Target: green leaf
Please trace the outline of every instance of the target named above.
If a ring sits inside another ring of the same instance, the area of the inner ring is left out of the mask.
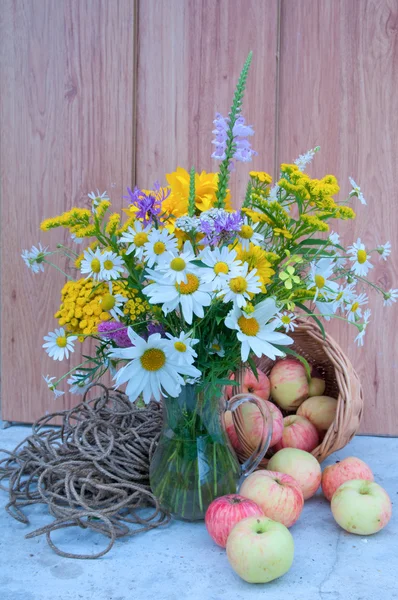
[[[302,356],[290,348],[285,346],[282,346],[275,344],[272,345],[287,354],[293,356],[299,360],[303,365],[305,369],[308,382],[310,382],[311,378],[311,369],[309,364],[307,360]]]
[[[299,302],[295,302],[296,306],[297,306],[312,317],[317,324],[320,329],[322,333],[323,339],[325,339],[326,335],[324,327],[322,323],[319,318],[315,316],[310,309],[303,304]]]
[[[199,267],[205,268],[209,268],[208,265],[207,265],[200,260],[195,260],[191,261],[191,265],[192,264]]]
[[[257,380],[259,379],[257,368],[255,363],[252,357],[250,356],[249,356],[247,361],[251,369]]]

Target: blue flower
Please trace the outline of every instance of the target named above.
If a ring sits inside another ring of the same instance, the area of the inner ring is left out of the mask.
[[[245,124],[245,120],[243,116],[239,116],[236,120],[235,124],[233,128],[233,133],[235,149],[233,157],[236,160],[243,162],[250,162],[253,156],[257,155],[257,152],[252,149],[247,137],[253,135],[254,131],[252,127]],[[225,118],[219,113],[216,113],[216,117],[214,121],[215,128],[213,131],[215,138],[211,143],[215,145],[215,149],[211,157],[220,160],[224,160],[226,157],[226,150],[228,135],[229,121],[229,117]]]

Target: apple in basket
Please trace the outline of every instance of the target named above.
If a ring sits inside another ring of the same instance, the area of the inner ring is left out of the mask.
[[[387,493],[381,486],[374,482],[360,479],[356,479],[347,481],[340,486],[334,494],[331,501],[331,507],[333,515],[336,521],[342,528],[351,533],[359,535],[370,535],[379,531],[384,528],[391,518],[392,510],[391,501]]]
[[[259,410],[255,404],[245,403],[239,409],[242,420],[242,428],[245,439],[249,447],[255,449],[258,445],[261,439],[263,424],[263,418]],[[274,446],[282,437],[283,429],[283,415],[276,405],[269,401],[259,399],[268,407],[271,414],[272,420],[272,434],[270,442],[270,447]],[[226,411],[224,419],[226,430],[234,449],[238,452],[242,452],[242,448],[234,425],[231,411]]]
[[[240,494],[252,500],[258,504],[263,511],[264,515],[290,528],[296,522],[300,515],[304,504],[304,498],[300,486],[294,478],[287,474],[265,470],[259,470],[250,474],[244,481],[240,489]]]
[[[270,382],[268,378],[261,370],[257,370],[258,380],[251,369],[245,369],[242,388],[242,392],[254,394],[264,400],[268,400],[270,393]],[[229,399],[237,393],[237,386],[232,385],[226,387],[226,397]],[[233,373],[229,379],[234,382],[235,376]]]
[[[320,396],[324,393],[326,385],[325,381],[322,377],[321,373],[319,371],[316,367],[312,366],[311,369],[311,378],[309,384],[309,397],[316,396]]]
[[[326,467],[322,474],[322,479],[321,483],[323,492],[326,498],[330,501],[336,490],[346,481],[359,479],[373,481],[374,477],[372,472],[368,465],[360,459],[355,457],[348,457],[344,459]]]
[[[300,449],[290,448],[283,448],[272,456],[267,466],[267,470],[285,473],[293,477],[299,484],[305,500],[313,496],[319,487],[322,475],[319,463],[313,455]]]
[[[228,538],[226,547],[228,559],[232,568],[241,578],[250,583],[265,583],[273,580],[285,574],[291,567],[294,555],[294,543],[293,538],[288,529],[282,524],[263,516],[264,517],[250,517],[242,520],[233,528]]]
[[[299,407],[296,414],[306,418],[316,427],[319,432],[323,432],[327,430],[333,422],[335,418],[337,409],[337,400],[328,396],[313,396],[304,401]]]
[[[262,509],[253,501],[238,494],[229,494],[215,499],[209,506],[205,515],[205,523],[208,533],[217,544],[225,548],[229,534],[234,526],[243,519],[252,516],[264,516]]]
[[[285,447],[298,448],[310,452],[319,444],[319,436],[316,428],[307,418],[297,415],[291,415],[283,418],[284,428],[281,440],[275,445],[274,449],[277,451]]]
[[[287,358],[286,359],[278,360],[273,367],[270,373],[271,395],[274,401],[283,409],[287,411],[294,411],[309,396],[309,385],[305,369],[301,362],[295,359]]]

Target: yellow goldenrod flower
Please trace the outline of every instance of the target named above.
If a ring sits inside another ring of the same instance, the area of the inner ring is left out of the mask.
[[[287,239],[292,239],[293,236],[292,235],[287,229],[277,227],[273,229],[274,236],[275,235],[277,238],[280,234],[281,235]]]
[[[102,220],[106,212],[109,208],[111,206],[111,202],[108,200],[101,200],[98,204],[95,210],[95,214],[99,220]]]
[[[251,178],[252,178],[258,181],[267,185],[271,183],[272,181],[272,177],[268,173],[264,172],[251,171],[249,174]]]
[[[119,213],[113,213],[113,214],[109,216],[108,222],[106,226],[105,231],[109,236],[115,235],[116,231],[118,228],[120,223],[121,217]]]
[[[351,207],[345,206],[340,206],[336,212],[336,217],[342,219],[342,220],[353,219],[357,216],[356,215],[354,211]]]

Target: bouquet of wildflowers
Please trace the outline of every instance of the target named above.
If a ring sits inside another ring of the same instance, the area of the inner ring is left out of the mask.
[[[232,371],[247,362],[255,372],[254,357],[265,355],[272,359],[293,352],[289,347],[294,342],[288,334],[296,328],[298,314],[314,319],[323,331],[323,323],[335,317],[344,320],[354,328],[357,343],[362,346],[370,318],[366,286],[370,285],[381,293],[387,306],[398,299],[398,289],[383,290],[366,280],[376,257],[385,261],[390,253],[390,242],[382,243],[370,251],[360,238],[344,249],[337,234],[330,231],[329,222],[356,218],[351,201],[367,204],[355,181],[346,199],[338,201],[339,185],[333,174],[314,180],[305,171],[319,148],[312,149],[291,164],[281,164],[279,181],[274,183],[266,172],[251,172],[244,198],[234,200],[239,209],[233,209],[228,184],[237,162],[249,162],[255,153],[249,140],[254,132],[242,115],[242,101],[251,58],[250,54],[241,73],[228,117],[217,114],[214,123],[214,159],[219,162],[218,172],[210,173],[180,168],[166,176],[167,186],[156,184],[153,189],[129,189],[124,214],[112,212],[110,199],[106,193],[91,193],[92,209],[76,208],[41,223],[43,232],[60,226],[69,230],[73,244],[84,244],[81,253],[60,244],[54,253],[40,245],[22,253],[23,260],[35,274],[43,271],[57,253],[64,253],[75,260],[76,278],[69,275],[61,293],[61,304],[55,315],[60,327],[45,336],[44,349],[55,360],[62,360],[74,352],[75,345],[89,337],[96,341],[96,351],[58,381],[45,376],[49,387],[57,396],[64,392],[58,388],[65,377],[72,393],[82,393],[110,368],[116,385],[126,384],[126,393],[133,402],[141,395],[146,403],[152,398],[176,397],[187,383],[223,385]]]

